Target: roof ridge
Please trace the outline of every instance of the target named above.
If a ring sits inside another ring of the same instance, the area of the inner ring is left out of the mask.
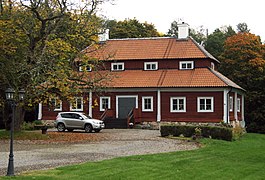
[[[241,87],[225,76],[223,75],[219,72],[212,69],[208,67],[208,68],[210,71],[211,72],[222,81],[228,86],[234,87],[235,88],[240,89],[244,91],[247,91]]]
[[[113,39],[109,39],[106,41],[116,40],[114,41],[118,41],[133,40],[150,40],[165,39],[177,39],[174,37],[144,37],[142,38],[127,38]]]
[[[167,75],[167,70],[162,70],[162,71],[157,84],[158,87],[162,86],[163,83],[165,79],[166,73]]]

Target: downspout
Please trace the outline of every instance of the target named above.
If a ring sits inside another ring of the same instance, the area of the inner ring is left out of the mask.
[[[92,92],[93,91],[89,90],[89,109],[88,107],[89,112],[89,116],[92,117],[93,117],[92,110]]]
[[[229,95],[233,88],[231,87],[227,94],[227,110],[226,108],[227,112],[227,118],[226,122],[228,125],[229,121],[229,106],[230,104],[229,99]]]

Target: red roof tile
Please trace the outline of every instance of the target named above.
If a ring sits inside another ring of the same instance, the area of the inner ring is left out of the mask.
[[[173,37],[161,37],[159,38],[146,38],[114,39],[109,39],[101,46],[95,51],[91,51],[91,47],[86,48],[86,52],[90,52],[89,54],[94,57],[103,60],[125,60],[148,59],[172,59],[195,58],[209,58],[218,61],[206,51],[191,38],[183,39],[180,40]]]
[[[171,87],[188,87],[186,88],[195,87],[228,87],[230,86],[236,88],[243,89],[237,85],[227,78],[225,79],[223,78],[224,76],[217,72],[208,68],[197,68],[192,70],[178,70],[174,69],[168,70],[146,71],[140,70],[128,70],[124,71],[112,72],[115,77],[110,83],[110,86],[114,88],[141,88],[158,87],[162,88]]]

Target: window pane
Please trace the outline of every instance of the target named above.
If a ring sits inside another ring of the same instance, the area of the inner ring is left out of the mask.
[[[155,70],[156,68],[156,64],[152,64],[152,69]]]
[[[191,69],[192,68],[192,64],[190,63],[188,63],[187,66],[188,69]]]
[[[179,109],[177,110],[184,110],[184,99],[179,99]]]
[[[151,65],[149,64],[147,64],[146,67],[147,70],[150,70],[151,69]]]
[[[178,110],[178,103],[177,99],[173,99],[172,102],[172,107],[173,105],[172,109],[174,110]]]
[[[184,62],[182,65],[182,69],[186,69],[186,64]]]
[[[109,105],[108,98],[103,98],[102,101],[102,109],[108,109],[108,103]]]
[[[78,98],[77,101],[77,109],[81,109],[82,107],[82,102],[81,98]]]
[[[144,109],[146,110],[150,110],[151,108],[151,99],[150,98],[146,98],[145,100],[144,98]]]

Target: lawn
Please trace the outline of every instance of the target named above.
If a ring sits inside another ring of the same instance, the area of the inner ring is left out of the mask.
[[[257,134],[246,134],[239,140],[231,142],[211,139],[204,139],[200,142],[205,146],[197,150],[151,155],[134,156],[119,158],[97,162],[91,162],[73,166],[61,167],[53,170],[35,171],[15,177],[15,179],[97,179],[175,179],[237,179],[265,179],[265,135]],[[1,177],[4,179],[9,179],[9,177]]]

